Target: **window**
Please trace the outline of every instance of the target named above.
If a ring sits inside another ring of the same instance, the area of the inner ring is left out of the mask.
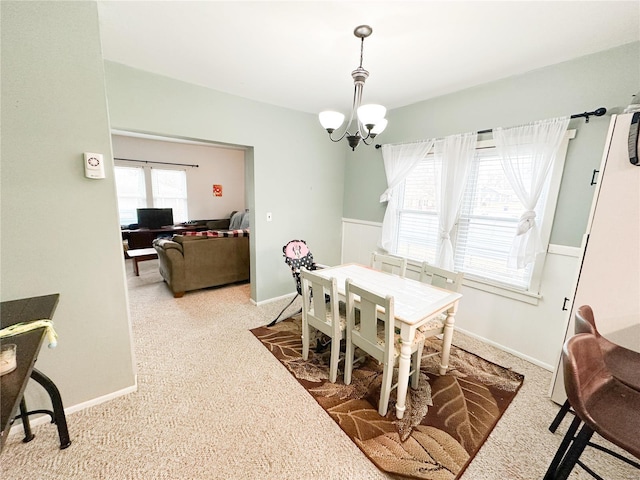
[[[140,167],[131,167],[115,166],[115,179],[117,192],[119,216],[121,225],[127,225],[137,223],[137,208],[142,208],[147,206],[145,179],[144,170]]]
[[[507,261],[519,220],[524,208],[509,183],[504,173],[492,141],[479,141],[465,190],[458,221],[451,239],[454,250],[455,270],[464,272],[466,279],[509,289],[537,293],[539,271],[543,258],[521,270],[507,267]],[[395,253],[410,259],[435,263],[439,253],[438,192],[440,185],[440,165],[431,154],[422,159],[401,185],[398,212],[398,228],[394,242]],[[559,151],[536,208],[536,221],[540,227],[542,241],[545,246],[548,242],[568,141],[574,135],[572,130],[567,136]],[[523,154],[521,162],[531,161]]]
[[[183,170],[169,170],[152,168],[151,171],[153,198],[153,206],[160,208],[172,208],[174,221],[176,223],[186,222],[188,220],[187,205],[187,195],[186,172]]]
[[[118,203],[119,216],[121,225],[137,224],[137,208],[152,207],[173,209],[173,218],[175,223],[180,223],[188,220],[186,171],[176,169],[161,169],[145,167],[114,166]]]
[[[504,174],[500,161],[493,148],[478,150],[472,164],[468,185],[464,194],[454,247],[454,259],[456,268],[471,277],[513,286],[522,290],[528,290],[532,272],[532,264],[521,270],[507,267],[507,259],[516,233],[518,221],[525,210]],[[543,213],[548,191],[548,180],[539,199],[536,211],[536,222],[544,222]]]

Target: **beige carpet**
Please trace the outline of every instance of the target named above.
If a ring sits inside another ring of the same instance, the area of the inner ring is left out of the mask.
[[[85,480],[100,479],[111,480],[314,479],[358,480],[391,478],[373,464],[298,383],[248,330],[270,322],[289,300],[285,300],[258,307],[250,304],[248,284],[188,293],[182,299],[174,299],[157,274],[157,261],[140,262],[141,277],[129,277],[131,310],[138,375],[138,392],[67,416],[72,444],[67,450],[59,451],[55,426],[46,424],[35,427],[36,439],[23,445],[19,434],[10,436],[0,456],[0,478],[4,480]],[[525,375],[525,381],[518,394],[460,479],[465,480],[526,480],[541,479],[568,425],[568,418],[554,436],[547,429],[558,408],[547,399],[550,373],[508,354],[456,332],[454,344]],[[605,455],[590,451],[584,458],[607,480],[636,480],[637,472]],[[579,470],[570,479],[592,478]],[[127,261],[127,273],[133,268]]]

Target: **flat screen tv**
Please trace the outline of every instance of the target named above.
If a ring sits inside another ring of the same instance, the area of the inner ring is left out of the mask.
[[[173,226],[173,217],[172,208],[137,208],[138,228],[158,229],[164,226]]]

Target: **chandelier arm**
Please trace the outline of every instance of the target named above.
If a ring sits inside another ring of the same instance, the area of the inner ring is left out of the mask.
[[[357,84],[354,87],[354,91],[349,121],[347,125],[347,130],[350,126],[353,121],[354,117],[357,119],[356,111],[359,105],[360,100],[361,96],[361,86]],[[358,126],[356,124],[356,129]]]
[[[364,137],[361,139],[365,145],[371,145],[373,142],[375,136],[370,136],[372,135],[368,134],[367,137]],[[371,140],[370,142],[365,141],[368,139],[372,139]]]
[[[359,89],[359,85],[355,85],[354,90],[352,107],[349,119],[348,121],[344,123],[345,129],[338,139],[334,139],[333,135],[334,132],[329,133],[329,137],[331,141],[336,142],[340,141],[346,137],[351,135],[348,130],[352,123],[355,115],[357,120],[357,116],[355,114],[359,100],[359,90],[361,95],[361,89]],[[355,135],[359,134],[359,130],[357,130]],[[355,126],[358,127],[358,125]]]
[[[345,131],[338,139],[334,139],[332,135],[334,133],[329,133],[329,137],[332,142],[338,142],[345,138],[348,135],[350,135],[348,131],[348,130],[345,129]]]
[[[329,133],[329,137],[331,141],[335,142],[339,142],[347,136],[351,135],[348,130],[352,122],[354,117],[354,113],[356,109],[356,104],[358,96],[358,85],[355,85],[354,91],[352,107],[349,120],[343,124],[345,129],[338,139],[334,139],[333,134],[339,129],[333,130],[335,131]]]

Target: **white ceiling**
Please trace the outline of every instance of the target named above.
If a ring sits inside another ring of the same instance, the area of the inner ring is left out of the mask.
[[[104,58],[116,62],[243,97],[314,114],[326,109],[350,110],[353,92],[351,73],[359,64],[360,42],[352,33],[356,25],[369,24],[374,33],[365,40],[363,67],[371,73],[364,88],[363,103],[378,103],[394,108],[614,47],[640,39],[640,1],[386,1],[382,2],[346,1],[131,1],[98,1]]]

